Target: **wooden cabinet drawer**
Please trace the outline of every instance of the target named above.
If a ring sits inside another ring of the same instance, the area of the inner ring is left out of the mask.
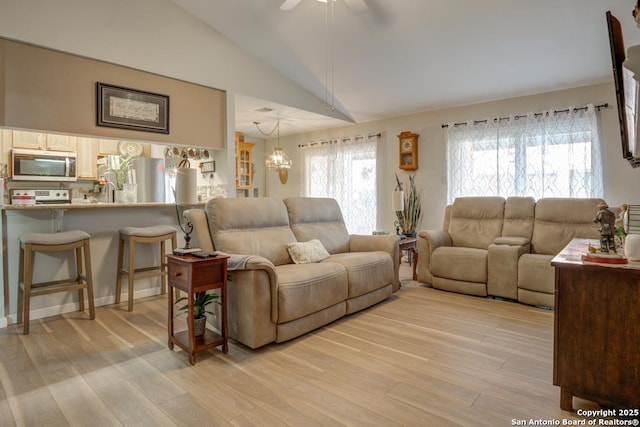
[[[170,260],[169,263],[169,280],[173,285],[177,285],[177,287],[186,289],[190,281],[189,275],[190,273],[190,268],[186,265]]]
[[[219,261],[215,263],[201,263],[194,265],[192,282],[194,287],[203,286],[201,285],[209,284],[222,283],[223,279],[223,270],[222,265]]]

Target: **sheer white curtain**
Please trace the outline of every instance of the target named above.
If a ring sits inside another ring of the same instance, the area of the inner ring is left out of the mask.
[[[539,113],[461,124],[449,124],[446,131],[448,178],[448,198],[449,204],[458,196],[531,196],[537,199],[544,197],[603,197],[602,165],[597,117],[595,107],[591,104],[585,107]]]
[[[335,198],[340,205],[348,231],[352,234],[371,234],[376,228],[377,196],[376,187],[376,166],[377,136],[359,136],[350,138],[343,138],[324,142],[312,143],[301,146],[302,170],[302,184],[301,191],[303,196],[314,197],[328,197]]]

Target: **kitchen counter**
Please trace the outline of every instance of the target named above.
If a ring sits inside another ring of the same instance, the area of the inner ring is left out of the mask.
[[[155,225],[170,225],[177,229],[178,247],[184,246],[184,234],[181,230],[175,203],[108,203],[13,205],[1,205],[0,235],[1,239],[0,254],[2,258],[0,273],[4,290],[0,294],[0,328],[16,322],[19,254],[19,238],[23,233],[34,232],[50,233],[58,231],[83,230],[91,235],[91,256],[94,286],[94,301],[97,306],[114,304],[117,266],[117,254],[119,230],[124,227],[141,227]],[[33,320],[40,318],[77,310],[77,302],[71,292],[41,296],[32,300],[31,315]],[[63,277],[72,264],[69,257],[50,257],[38,255],[38,267],[33,280],[40,281],[46,277]],[[160,292],[159,279],[144,279],[136,282],[134,298],[156,295]],[[159,251],[146,248],[135,257],[140,266],[158,264]],[[205,202],[179,207],[179,212],[192,208],[202,208]]]
[[[6,204],[2,206],[2,210],[47,210],[51,209],[58,210],[93,209],[105,209],[128,208],[142,208],[165,207],[174,207],[176,203],[152,202],[143,202],[139,203],[85,203],[77,204],[73,203],[59,204],[48,204],[26,205],[16,205]],[[204,206],[205,202],[201,202],[190,206]]]

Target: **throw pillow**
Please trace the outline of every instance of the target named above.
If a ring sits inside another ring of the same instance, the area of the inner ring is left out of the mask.
[[[306,242],[301,242],[289,243],[287,246],[288,251],[294,263],[299,264],[319,262],[329,257],[330,255],[318,239],[314,239]]]

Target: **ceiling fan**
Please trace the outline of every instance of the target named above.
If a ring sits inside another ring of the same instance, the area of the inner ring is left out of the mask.
[[[357,12],[363,11],[367,9],[367,6],[364,0],[344,0],[348,7]],[[302,0],[285,0],[280,7],[281,10],[287,11],[291,10],[297,6]],[[324,3],[328,2],[326,0],[317,0]]]

